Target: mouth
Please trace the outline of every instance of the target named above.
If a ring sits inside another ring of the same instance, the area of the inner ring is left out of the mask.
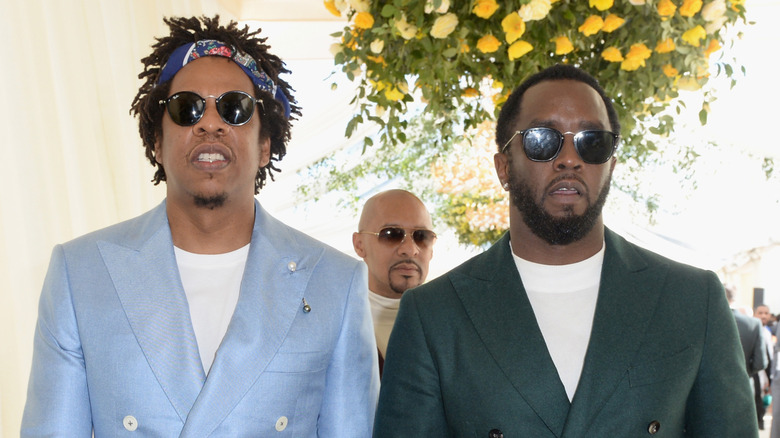
[[[222,144],[205,144],[197,147],[190,152],[190,162],[197,168],[209,171],[218,170],[227,166],[230,164],[232,156],[230,150]]]
[[[548,194],[552,196],[563,196],[567,197],[574,196],[580,196],[585,194],[585,186],[580,180],[576,178],[564,177],[553,182],[550,187]]]
[[[408,261],[403,261],[397,263],[390,268],[391,272],[394,272],[405,277],[409,277],[417,275],[421,275],[421,269],[416,263]]]

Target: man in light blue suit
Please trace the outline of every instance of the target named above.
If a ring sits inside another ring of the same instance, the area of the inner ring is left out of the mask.
[[[154,182],[166,181],[166,202],[141,216],[73,240],[54,249],[40,301],[32,368],[21,436],[93,436],[196,437],[370,437],[378,391],[377,355],[367,297],[366,266],[279,222],[264,211],[254,197],[286,151],[291,118],[300,113],[287,83],[278,77],[287,71],[279,58],[268,53],[264,40],[232,23],[222,27],[217,18],[166,18],[172,34],[158,40],[139,77],[145,80],[133,104],[148,159],[157,168]]]

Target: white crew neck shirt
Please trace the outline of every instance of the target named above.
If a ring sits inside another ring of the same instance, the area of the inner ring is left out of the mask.
[[[604,244],[601,250],[593,256],[580,262],[566,265],[544,265],[525,260],[512,253],[516,265],[547,347],[570,401],[573,399],[580,377],[590,337],[598,294],[604,254]]]
[[[236,307],[249,249],[249,244],[237,250],[222,254],[196,254],[174,247],[177,264],[189,307],[191,320],[204,370],[208,374],[215,357],[216,352],[225,334]]]
[[[369,300],[374,328],[375,335],[377,346],[383,358],[385,357],[388,342],[400,305],[400,299],[391,298],[380,295],[369,290]]]

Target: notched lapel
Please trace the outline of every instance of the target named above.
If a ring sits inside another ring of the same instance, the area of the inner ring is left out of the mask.
[[[142,241],[140,247],[124,246],[113,242],[99,241],[98,246],[133,332],[156,378],[183,422],[186,418],[202,387],[205,378],[190,317],[187,303],[176,264],[170,232],[164,219],[146,241]]]
[[[561,436],[570,406],[569,401],[549,353],[511,255],[507,234],[488,250],[489,254],[466,275],[451,275],[452,283],[472,323],[489,352],[508,379],[528,404],[556,436]]]

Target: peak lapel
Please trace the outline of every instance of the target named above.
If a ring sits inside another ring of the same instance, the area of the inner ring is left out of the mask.
[[[122,243],[99,241],[98,246],[134,334],[156,378],[180,417],[184,422],[202,387],[205,378],[200,359],[186,299],[177,268],[170,231],[165,214],[164,203],[139,220],[138,234],[129,237]]]
[[[607,230],[606,239],[606,251],[602,271],[600,288],[590,340],[579,384],[575,394],[566,428],[567,433],[575,432],[573,437],[586,431],[600,410],[612,395],[620,381],[625,378],[658,303],[659,295],[658,288],[664,281],[667,271],[666,266],[649,266],[623,239]]]
[[[507,378],[552,432],[558,436],[562,433],[569,409],[569,401],[549,353],[516,268],[509,246],[508,233],[488,250],[487,256],[466,275],[451,276],[455,289],[472,323],[492,356]]]
[[[296,315],[302,311],[302,298],[312,272],[324,250],[309,254],[296,250],[293,242],[285,240],[288,235],[285,227],[269,216],[256,204],[256,220],[238,302],[226,334],[219,348],[202,392],[191,412],[181,436],[208,436],[246,395],[249,390],[266,368],[284,341]]]

